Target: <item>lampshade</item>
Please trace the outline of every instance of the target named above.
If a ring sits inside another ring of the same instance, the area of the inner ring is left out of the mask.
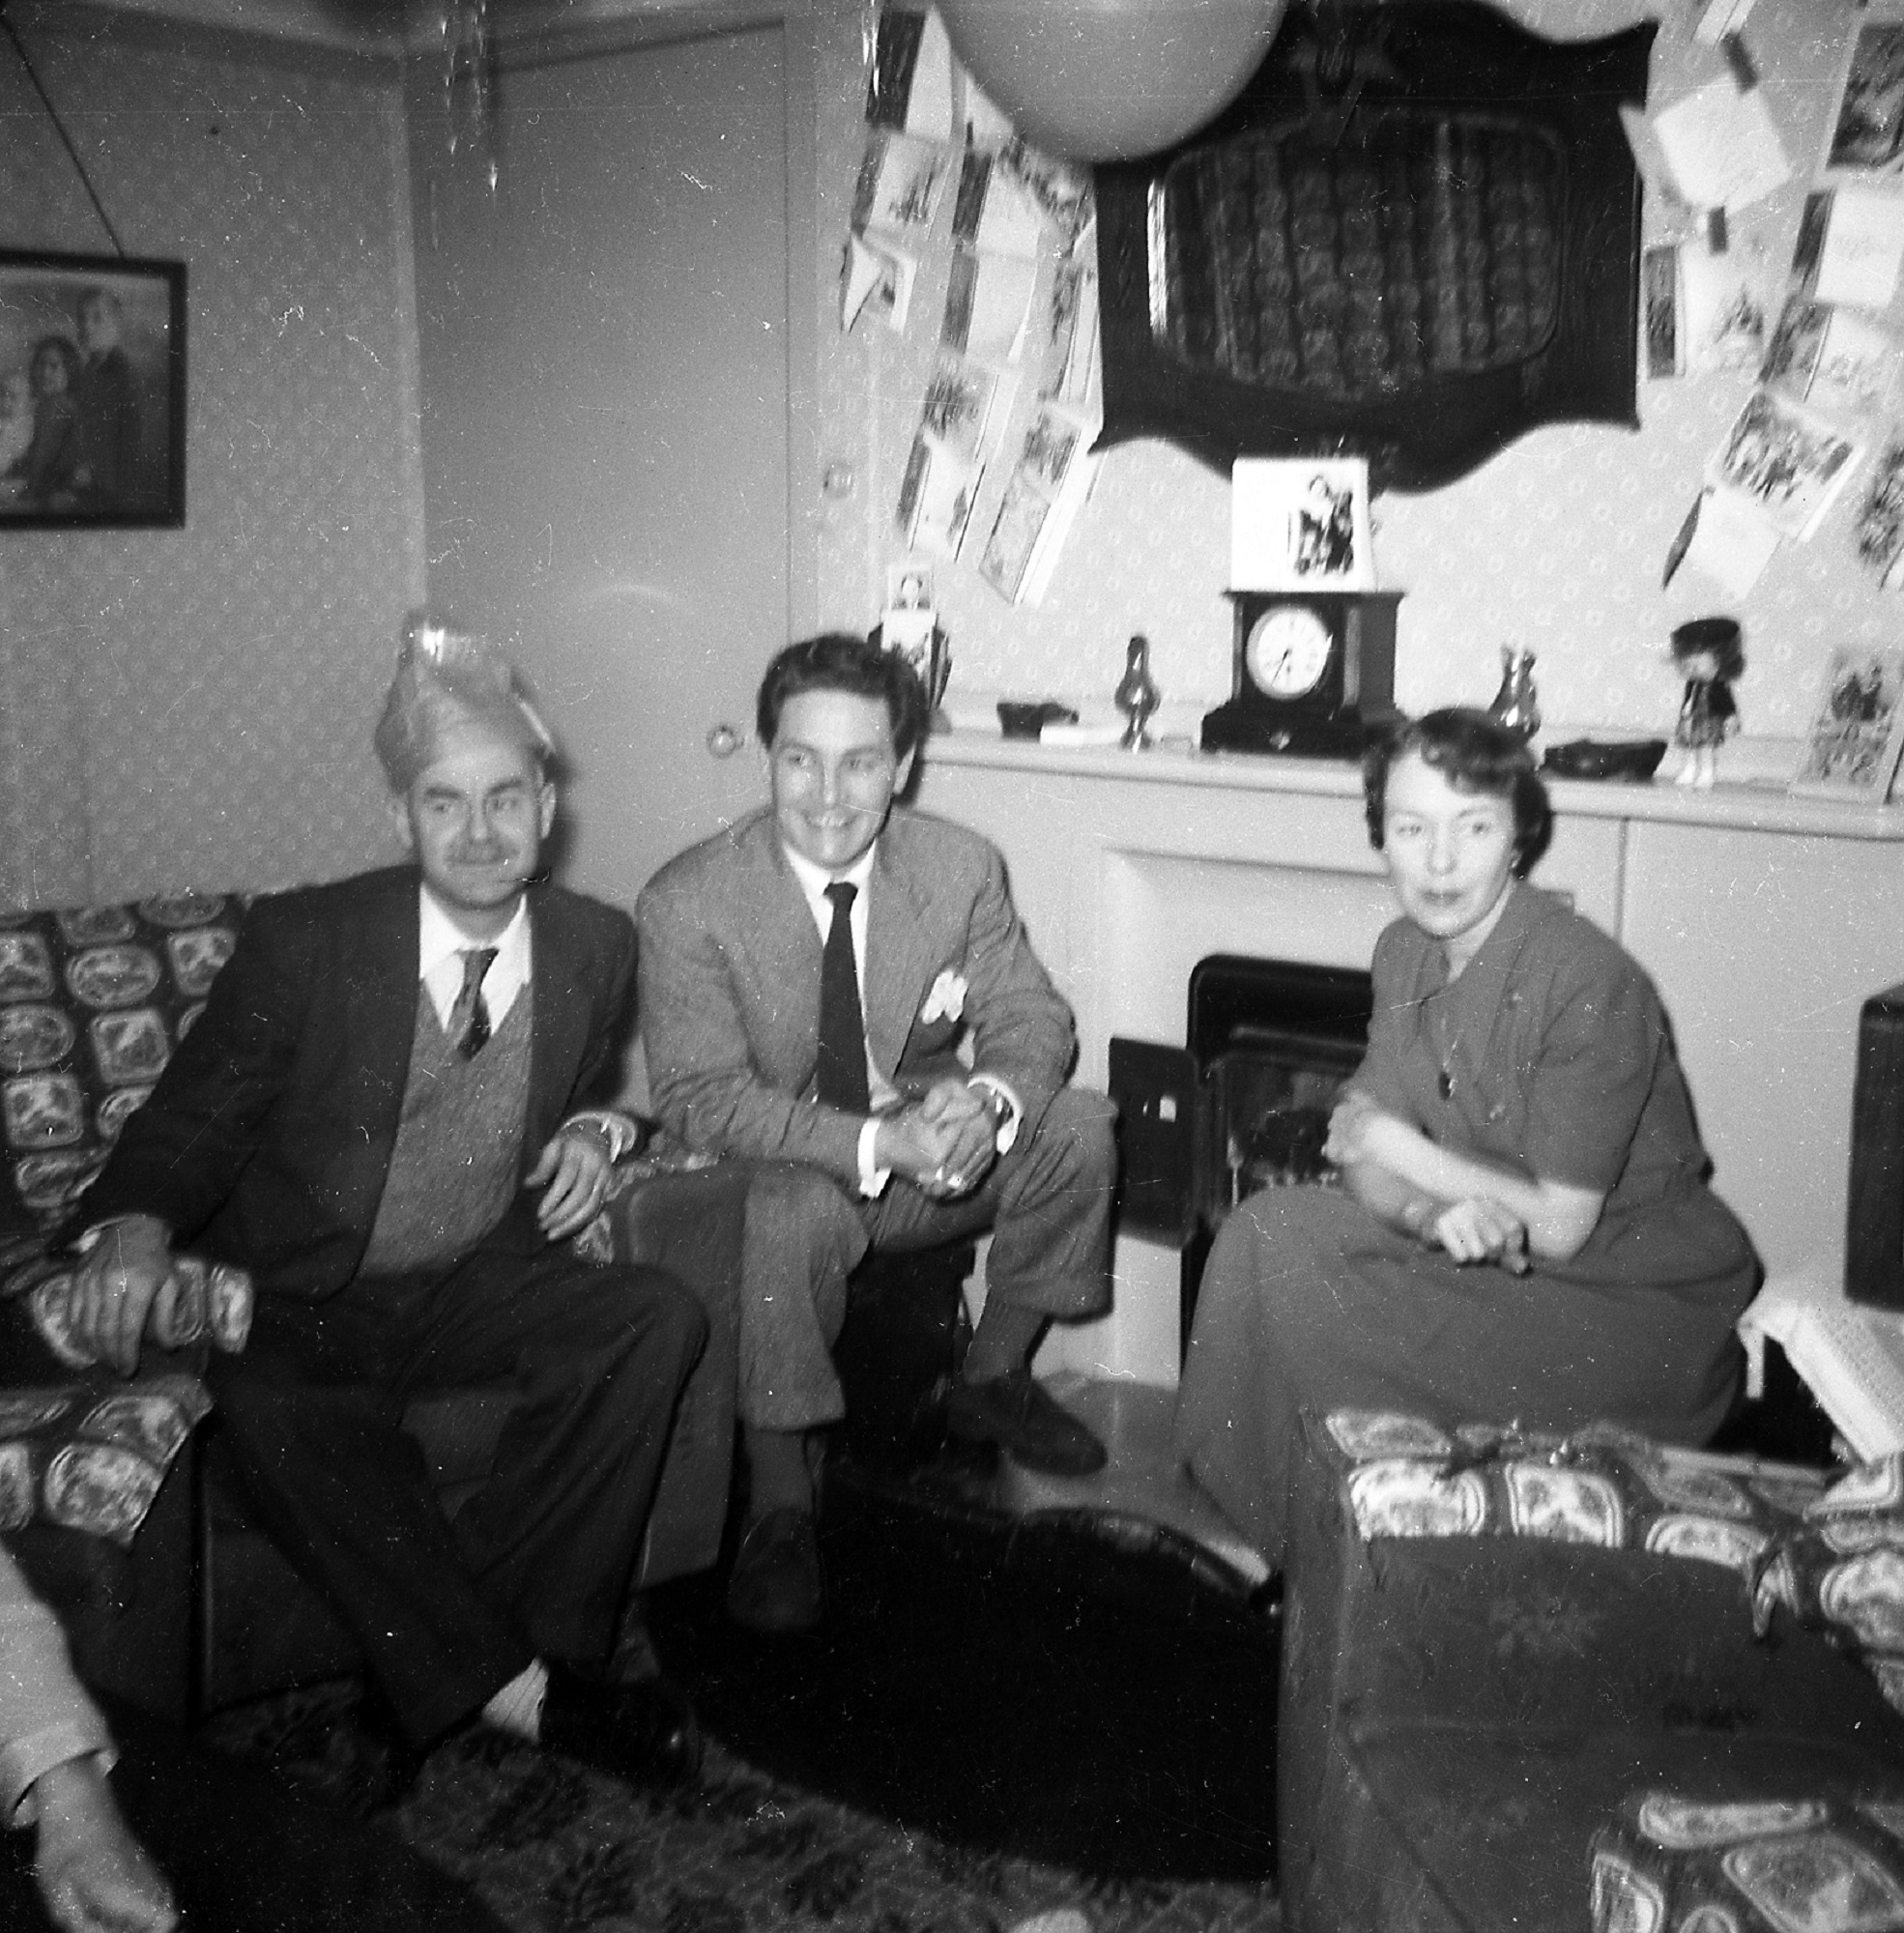
[[[953,47],[966,69],[1025,141],[1051,155],[1084,161],[1135,159],[1169,146],[1208,123],[1237,96],[1262,61],[1285,12],[1286,0],[939,0],[939,11]]]

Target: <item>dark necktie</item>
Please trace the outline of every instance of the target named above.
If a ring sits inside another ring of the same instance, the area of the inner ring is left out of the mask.
[[[464,981],[451,1011],[449,1031],[463,1059],[473,1058],[491,1038],[490,1016],[481,993],[481,984],[499,950],[493,947],[461,949],[464,966]]]
[[[818,1097],[821,1104],[853,1114],[868,1115],[870,1107],[865,1037],[850,913],[858,889],[852,883],[835,882],[824,889],[834,909],[822,954],[818,1049]]]

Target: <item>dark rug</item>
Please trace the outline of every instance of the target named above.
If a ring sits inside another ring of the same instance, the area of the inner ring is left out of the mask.
[[[1111,1877],[954,1842],[797,1788],[712,1744],[698,1786],[664,1799],[644,1797],[594,1772],[483,1732],[469,1734],[435,1753],[409,1798],[384,1821],[419,1853],[471,1884],[515,1933],[767,1933],[768,1929],[825,1927],[840,1933],[1005,1933],[1039,1916],[1072,1909],[1090,1933],[1254,1933],[1279,1925],[1272,1890],[1261,1884]],[[355,1688],[332,1684],[223,1715],[207,1729],[210,1742],[274,1767],[309,1792],[348,1801]],[[1053,1923],[1051,1933],[1082,1928],[1077,1919]]]
[[[724,1613],[725,1568],[649,1593],[647,1621],[656,1654],[695,1701],[710,1743],[699,1785],[660,1800],[585,1769],[478,1730],[443,1746],[386,1824],[433,1862],[470,1883],[517,1933],[592,1928],[713,1933],[821,1926],[851,1933],[1238,1933],[1279,1925],[1273,1881],[1277,1613],[1201,1548],[1158,1527],[1091,1511],[1013,1515],[990,1506],[984,1469],[944,1458],[902,1474],[848,1463],[829,1472],[822,1527],[828,1613],[816,1632],[765,1639],[737,1630]],[[207,1726],[207,1743],[276,1769],[308,1793],[360,1805],[378,1764],[351,1685],[333,1684],[225,1714]]]
[[[1274,1878],[1276,1703],[1281,1618],[1219,1561],[1160,1526],[1089,1511],[1013,1515],[986,1503],[987,1473],[947,1458],[902,1475],[859,1465],[830,1470],[821,1530],[828,1606],[820,1630],[800,1636],[750,1637],[724,1615],[724,1569],[650,1593],[648,1621],[658,1653],[693,1698],[707,1730],[764,1772],[944,1839],[1116,1878],[1264,1882]]]

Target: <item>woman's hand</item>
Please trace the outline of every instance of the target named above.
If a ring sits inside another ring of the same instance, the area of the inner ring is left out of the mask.
[[[1424,1217],[1423,1236],[1443,1249],[1458,1264],[1493,1262],[1514,1275],[1529,1272],[1528,1232],[1525,1224],[1508,1208],[1486,1197],[1472,1197],[1449,1203]]]

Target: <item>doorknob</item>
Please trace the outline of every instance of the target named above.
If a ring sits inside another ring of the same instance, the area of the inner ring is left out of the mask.
[[[728,759],[748,742],[746,731],[727,722],[717,722],[707,733],[706,743],[710,755],[717,759]]]

